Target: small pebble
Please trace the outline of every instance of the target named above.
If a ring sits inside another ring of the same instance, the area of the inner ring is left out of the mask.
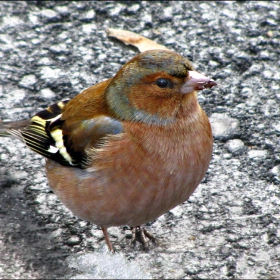
[[[232,140],[228,140],[226,144],[226,148],[227,148],[229,152],[235,155],[240,154],[244,151],[245,147],[245,146],[242,140],[238,139],[234,139]]]

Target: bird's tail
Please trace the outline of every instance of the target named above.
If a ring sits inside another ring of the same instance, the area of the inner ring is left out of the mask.
[[[26,120],[10,122],[2,121],[0,118],[0,137],[11,137],[13,136],[21,139],[23,137],[19,137],[20,133],[20,131],[30,124],[30,120]]]

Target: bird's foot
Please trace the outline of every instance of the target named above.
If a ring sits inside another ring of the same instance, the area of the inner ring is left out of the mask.
[[[102,229],[105,240],[109,250],[109,252],[110,250],[113,254],[115,251],[110,241],[109,235],[106,227],[102,227],[101,229]]]
[[[152,244],[157,244],[157,241],[155,237],[148,231],[142,226],[137,226],[132,228],[132,240],[131,245],[132,243],[133,247],[135,246],[137,241],[142,244],[142,245],[145,251],[148,247],[148,242],[145,237],[146,237],[154,243]]]

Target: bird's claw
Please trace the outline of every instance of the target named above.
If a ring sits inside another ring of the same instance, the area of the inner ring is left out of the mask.
[[[132,227],[132,240],[131,244],[133,247],[135,246],[137,241],[142,244],[143,248],[146,250],[148,247],[148,241],[145,239],[147,238],[153,242],[153,244],[157,244],[157,241],[155,237],[148,231],[142,226]]]

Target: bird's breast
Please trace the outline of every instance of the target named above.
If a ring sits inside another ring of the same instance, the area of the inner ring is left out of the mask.
[[[168,127],[150,127],[139,124],[125,124],[125,133],[111,137],[102,149],[93,150],[91,166],[85,170],[69,167],[63,167],[56,163],[49,160],[46,166],[50,186],[66,206],[77,216],[101,226],[129,225],[134,226],[152,221],[169,210],[188,199],[203,178],[208,168],[212,152],[212,136],[210,123],[201,109],[201,115],[188,120],[183,119]]]

